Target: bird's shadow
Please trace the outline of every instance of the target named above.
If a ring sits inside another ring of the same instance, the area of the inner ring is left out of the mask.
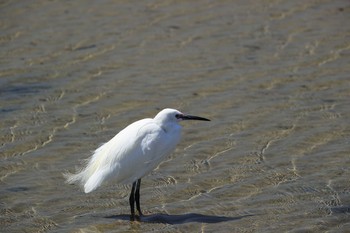
[[[238,220],[247,217],[254,216],[252,215],[246,215],[234,217],[218,216],[209,215],[205,215],[194,213],[189,213],[180,215],[158,214],[152,214],[148,215],[136,216],[133,218],[129,215],[114,215],[105,217],[105,218],[109,218],[117,220],[134,221],[149,223],[162,223],[174,225],[194,222],[203,223],[217,223]]]

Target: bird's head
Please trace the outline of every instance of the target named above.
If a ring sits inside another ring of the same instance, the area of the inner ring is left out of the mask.
[[[197,116],[190,115],[184,114],[178,110],[172,109],[166,108],[168,109],[164,109],[157,114],[154,119],[161,122],[162,124],[177,123],[183,120],[193,120],[210,121],[209,119]]]

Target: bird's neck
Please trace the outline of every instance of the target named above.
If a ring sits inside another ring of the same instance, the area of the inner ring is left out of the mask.
[[[164,121],[161,125],[160,123],[160,127],[165,131],[163,132],[169,133],[173,133],[177,132],[181,130],[181,126],[178,124],[173,122],[169,123],[164,123]]]

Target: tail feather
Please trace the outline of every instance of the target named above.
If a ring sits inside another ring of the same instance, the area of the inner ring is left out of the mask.
[[[96,149],[92,156],[87,160],[86,160],[85,164],[81,170],[78,170],[76,174],[69,173],[65,173],[62,175],[66,178],[66,183],[72,184],[76,183],[84,188],[85,193],[89,193],[97,188],[101,185],[103,181],[110,177],[110,173],[114,170],[110,166],[106,166],[108,158],[107,159],[108,151],[111,149],[107,146],[110,145],[106,143]]]
[[[66,183],[71,184],[78,184],[83,187],[85,187],[87,182],[92,178],[100,166],[100,162],[98,159],[98,153],[97,155],[98,150],[97,149],[93,155],[92,155],[90,159],[86,160],[81,169],[79,171],[79,168],[75,174],[69,172],[63,173],[64,178],[66,179]],[[103,181],[96,183],[95,187],[94,189],[90,189],[90,191],[92,191],[98,187],[101,183]],[[86,193],[88,193],[86,189],[87,188],[84,188]],[[91,181],[90,184],[91,186]]]
[[[67,173],[63,173],[64,178],[66,179],[66,183],[71,184],[77,184],[75,183],[81,184],[83,183],[82,179],[83,175],[82,172],[75,174],[69,173],[71,172],[65,172]]]
[[[107,177],[106,178],[106,173],[109,172],[105,170],[107,169],[103,169],[103,170],[96,171],[93,175],[89,177],[89,179],[85,182],[84,187],[84,192],[87,193],[94,191],[97,187],[98,188]]]
[[[93,174],[96,170],[97,168],[96,164],[92,163],[92,161],[88,162],[86,160],[85,165],[83,165],[81,169],[77,169],[76,173],[73,173],[75,174],[69,172],[63,173],[64,178],[66,179],[66,183],[71,184],[79,184],[80,186],[84,186],[84,185],[87,181]]]

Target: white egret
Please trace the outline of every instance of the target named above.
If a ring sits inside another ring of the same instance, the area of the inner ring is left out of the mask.
[[[184,114],[177,110],[173,109],[164,109],[157,114],[153,119],[149,118],[136,121],[125,128],[116,135],[109,141],[96,149],[84,168],[76,174],[65,174],[68,183],[80,183],[84,188],[85,193],[89,193],[95,190],[105,181],[112,181],[119,184],[133,183],[129,200],[132,219],[135,215],[134,206],[135,203],[140,216],[142,215],[140,204],[140,192],[141,178],[149,173],[168,155],[174,150],[180,139],[182,126],[178,123],[183,120],[192,120],[211,121],[208,119]]]

